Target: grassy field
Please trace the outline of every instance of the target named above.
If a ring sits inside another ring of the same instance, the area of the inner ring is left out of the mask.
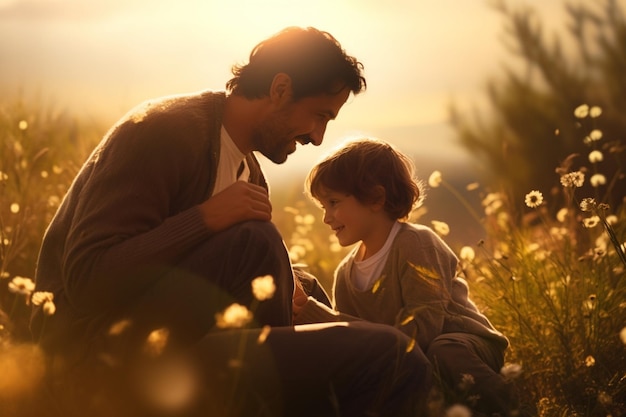
[[[623,201],[613,208],[604,204],[603,195],[619,179],[602,176],[602,160],[613,156],[599,152],[600,139],[590,132],[588,164],[583,170],[562,173],[549,196],[529,189],[523,206],[512,206],[505,190],[491,190],[473,182],[460,190],[446,181],[446,172],[435,172],[429,179],[430,193],[458,206],[482,225],[486,237],[480,241],[456,243],[453,247],[459,256],[475,302],[511,341],[505,372],[515,376],[525,414],[546,417],[575,416],[621,416],[626,414],[626,291],[624,244],[626,240],[626,209]],[[0,350],[0,404],[6,404],[4,410],[17,413],[24,404],[33,402],[32,393],[46,371],[41,352],[29,342],[27,323],[37,251],[44,231],[80,165],[108,127],[74,118],[68,114],[16,101],[0,104]],[[306,263],[329,291],[333,269],[348,250],[339,246],[321,220],[321,211],[302,196],[302,184],[294,184],[294,188],[273,189],[274,220],[284,236],[294,262]],[[445,238],[448,219],[442,218],[430,225]],[[580,181],[593,184],[594,195],[579,195]],[[577,113],[580,118],[602,117],[598,108],[595,112]],[[419,222],[423,212],[417,210],[411,220]],[[556,206],[554,201],[566,201],[564,205]]]

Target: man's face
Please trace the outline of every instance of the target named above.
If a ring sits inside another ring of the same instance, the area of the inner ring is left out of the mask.
[[[266,157],[275,163],[280,164],[286,161],[287,157],[296,150],[297,143],[304,145],[312,142],[316,147],[322,143],[327,124],[331,120],[335,119],[340,109],[349,97],[350,92],[347,88],[334,95],[320,95],[302,98],[294,102],[289,100],[276,109],[256,127],[253,133],[252,141],[254,149],[260,152]]]

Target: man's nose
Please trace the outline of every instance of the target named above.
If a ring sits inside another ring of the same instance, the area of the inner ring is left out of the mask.
[[[322,144],[326,128],[326,124],[322,124],[324,125],[317,126],[315,130],[312,132],[310,136],[311,142],[314,146],[319,146]]]

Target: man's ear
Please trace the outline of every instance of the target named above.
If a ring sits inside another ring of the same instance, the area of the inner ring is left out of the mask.
[[[269,94],[271,100],[280,103],[291,99],[292,93],[292,81],[290,76],[285,73],[279,73],[274,76],[271,84]]]

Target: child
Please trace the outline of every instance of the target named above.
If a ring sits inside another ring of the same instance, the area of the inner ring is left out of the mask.
[[[357,244],[336,269],[332,293],[335,311],[331,311],[310,298],[294,300],[295,322],[361,319],[394,325],[413,338],[429,359],[444,385],[475,401],[473,409],[488,415],[510,415],[513,399],[510,386],[500,374],[508,341],[476,307],[468,297],[467,282],[456,275],[458,259],[448,245],[427,226],[402,222],[422,200],[421,183],[413,179],[414,167],[410,159],[389,144],[379,140],[364,139],[349,143],[314,167],[307,177],[306,188],[311,197],[319,203],[324,211],[323,221],[330,226],[342,246]]]

